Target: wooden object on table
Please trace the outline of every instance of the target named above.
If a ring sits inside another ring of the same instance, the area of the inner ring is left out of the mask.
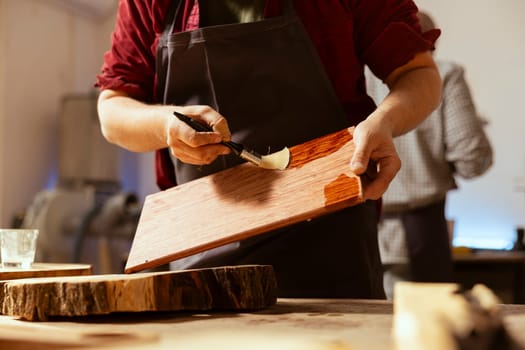
[[[0,268],[0,281],[24,278],[45,277],[69,276],[86,275],[92,275],[92,266],[88,264],[68,264],[46,263],[33,263],[30,268]]]
[[[177,259],[319,216],[362,202],[361,179],[350,171],[349,163],[354,149],[352,138],[353,127],[290,148],[291,163],[285,171],[261,169],[250,164],[243,164],[146,197],[141,215],[125,269],[127,273],[158,266]]]
[[[411,350],[421,349],[434,350],[486,350],[521,349],[512,340],[505,329],[499,300],[491,290],[480,284],[474,286],[471,290],[461,291],[459,285],[450,283],[425,283],[399,282],[395,285],[394,296],[393,336],[396,349]]]
[[[130,275],[123,274],[21,279],[4,282],[3,290],[0,289],[1,312],[6,315],[17,316],[29,320],[44,320],[51,316],[81,316],[106,314],[119,312],[169,311],[192,310],[248,310],[265,308],[275,303],[277,286],[273,267],[265,265],[247,265],[241,266],[175,271],[142,273]]]

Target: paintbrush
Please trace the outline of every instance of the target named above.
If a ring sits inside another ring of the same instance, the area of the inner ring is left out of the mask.
[[[241,144],[231,141],[222,141],[221,143],[231,149],[237,156],[258,166],[267,169],[276,169],[283,170],[288,166],[290,159],[290,153],[287,147],[278,152],[266,155],[262,155],[246,148]],[[211,132],[214,130],[209,126],[201,123],[181,113],[174,111],[175,116],[198,132]]]

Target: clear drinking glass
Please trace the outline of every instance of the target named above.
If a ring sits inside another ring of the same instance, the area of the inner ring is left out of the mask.
[[[30,268],[34,260],[36,249],[36,244],[38,236],[38,229],[0,229],[0,246],[2,267],[7,268]]]

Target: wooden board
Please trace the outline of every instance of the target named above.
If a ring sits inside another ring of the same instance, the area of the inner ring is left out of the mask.
[[[428,283],[398,282],[395,287],[394,296],[394,302],[393,337],[395,349],[412,350],[426,349],[431,350],[451,349],[476,350],[508,349],[523,349],[515,346],[514,341],[505,329],[499,300],[490,289],[480,284],[476,285],[470,290],[464,291],[460,289],[459,285],[451,283]]]
[[[130,275],[123,274],[21,279],[2,282],[3,286],[0,290],[0,311],[6,315],[17,316],[29,320],[44,320],[51,316],[81,316],[106,314],[118,312],[170,311],[191,310],[251,310],[264,308],[275,304],[277,286],[273,267],[264,265],[246,265],[233,267],[223,267],[177,271],[141,273]]]
[[[0,280],[7,280],[24,278],[45,277],[67,276],[88,275],[92,274],[92,266],[88,264],[67,264],[45,263],[33,263],[30,268],[0,268]]]
[[[349,163],[354,149],[352,138],[353,127],[290,148],[292,161],[285,171],[261,169],[250,164],[244,164],[146,197],[141,215],[125,269],[127,273],[153,267],[206,250],[329,213],[359,203],[363,201],[360,178],[350,171]]]

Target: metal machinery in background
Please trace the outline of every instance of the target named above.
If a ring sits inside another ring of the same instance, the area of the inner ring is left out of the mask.
[[[119,148],[108,143],[101,134],[96,108],[97,95],[92,95],[71,95],[63,98],[59,117],[58,179],[56,188],[43,190],[37,194],[22,220],[22,226],[36,228],[40,230],[35,261],[57,263],[88,263],[93,265],[94,273],[122,273],[141,210],[137,196],[133,193],[121,191],[119,168]]]

